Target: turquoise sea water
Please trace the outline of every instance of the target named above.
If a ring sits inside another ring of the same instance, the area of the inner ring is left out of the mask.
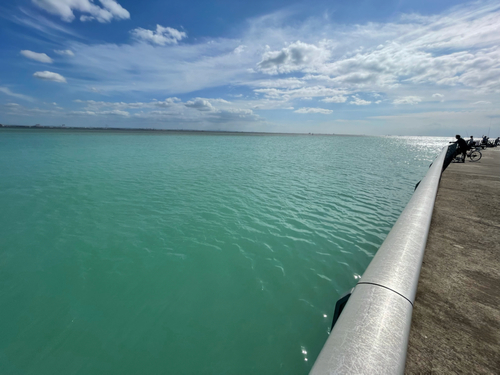
[[[339,136],[171,134],[21,130],[0,130],[0,367],[3,374],[307,374],[327,338],[336,299],[354,286],[410,198],[414,187],[448,139],[423,137],[357,137]]]

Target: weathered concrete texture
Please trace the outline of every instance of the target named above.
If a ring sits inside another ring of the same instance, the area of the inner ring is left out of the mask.
[[[409,344],[407,353],[406,374],[500,374],[500,147],[484,150],[482,159],[478,162],[451,164],[443,174],[436,201],[413,312]]]

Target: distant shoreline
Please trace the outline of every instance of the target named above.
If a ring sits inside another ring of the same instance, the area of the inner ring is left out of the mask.
[[[335,134],[333,133],[329,134],[325,133],[288,133],[266,132],[236,131],[212,130],[199,130],[177,129],[165,129],[143,128],[128,128],[106,127],[71,127],[53,126],[31,125],[0,125],[0,129],[44,130],[75,131],[88,131],[90,132],[94,131],[117,132],[150,132],[169,133],[214,134],[237,135],[310,135],[333,136],[366,136],[364,135]]]

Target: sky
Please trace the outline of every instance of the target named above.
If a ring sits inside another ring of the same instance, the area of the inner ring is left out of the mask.
[[[409,0],[295,1],[275,0],[233,1],[225,0],[144,1],[122,0],[19,0],[0,4],[0,123],[4,124],[175,129],[344,134],[466,136],[500,136],[500,3],[496,1]]]

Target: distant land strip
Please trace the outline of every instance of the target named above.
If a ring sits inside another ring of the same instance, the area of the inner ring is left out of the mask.
[[[333,133],[329,134],[325,133],[289,133],[267,132],[236,131],[234,130],[229,131],[219,130],[200,130],[178,129],[167,129],[145,128],[131,128],[109,127],[83,127],[59,126],[29,125],[8,125],[0,124],[0,128],[17,129],[26,129],[55,130],[72,131],[76,130],[81,131],[115,131],[138,132],[155,132],[178,133],[185,133],[224,134],[229,135],[233,134],[246,135],[312,135],[335,136],[366,136],[364,135],[337,134]]]

